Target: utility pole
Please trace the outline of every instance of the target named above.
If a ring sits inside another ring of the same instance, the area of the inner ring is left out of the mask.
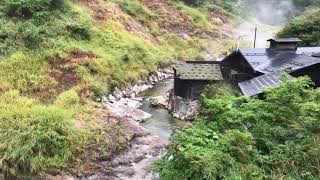
[[[256,48],[256,44],[257,34],[257,27],[255,27],[254,41],[254,48]]]

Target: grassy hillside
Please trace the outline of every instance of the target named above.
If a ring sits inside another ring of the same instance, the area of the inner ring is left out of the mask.
[[[1,89],[16,89],[23,93],[30,95],[35,94],[47,95],[58,94],[71,87],[76,87],[78,92],[91,94],[97,96],[102,95],[107,89],[137,80],[159,66],[163,66],[174,60],[191,59],[201,56],[201,40],[214,36],[219,37],[219,32],[216,22],[205,13],[193,8],[188,7],[182,4],[153,1],[121,0],[105,1],[99,0],[89,1],[83,0],[73,1],[47,1],[7,0],[2,2],[1,17],[0,23],[1,27],[0,37],[1,66]],[[13,73],[12,68],[18,70]],[[26,74],[31,75],[26,78]]]
[[[115,86],[124,86],[145,76],[159,67],[165,66],[176,60],[183,60],[203,57],[203,40],[223,38],[219,27],[228,22],[228,16],[218,8],[192,8],[175,1],[152,0],[25,0],[2,0],[0,4],[0,102],[1,109],[0,121],[0,176],[20,176],[44,172],[48,167],[65,168],[76,152],[85,152],[87,143],[98,142],[101,134],[112,133],[103,129],[94,119],[95,108],[100,106],[91,100],[100,97]],[[126,135],[121,133],[125,140]],[[122,147],[123,143],[116,145]]]

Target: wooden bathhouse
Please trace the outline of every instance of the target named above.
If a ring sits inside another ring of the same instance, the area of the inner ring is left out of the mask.
[[[281,79],[279,73],[284,70],[288,70],[291,76],[296,77],[308,75],[318,88],[320,85],[320,47],[298,47],[298,43],[302,40],[295,38],[285,38],[283,39],[273,39],[267,40],[271,43],[269,48],[246,48],[235,51],[224,59],[221,61],[221,69],[225,79],[235,85],[239,85],[240,88],[244,95],[253,96],[263,93],[262,87],[272,87],[277,86],[281,83]]]
[[[174,66],[174,95],[182,97],[186,99],[193,100],[197,99],[206,85],[224,80],[221,70],[219,62],[215,61],[188,61]]]

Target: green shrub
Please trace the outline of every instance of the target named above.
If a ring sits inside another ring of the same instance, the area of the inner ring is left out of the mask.
[[[137,18],[142,22],[146,22],[152,20],[152,18],[156,16],[156,14],[154,13],[146,7],[143,4],[136,0],[115,0],[122,8],[126,13],[132,16]]]
[[[177,134],[169,147],[166,155],[157,163],[156,168],[160,175],[161,179],[311,179],[318,179],[320,164],[319,166],[320,143],[319,139],[320,131],[320,90],[310,87],[310,78],[301,78],[287,81],[279,87],[272,89],[267,89],[265,100],[240,96],[238,97],[228,93],[224,96],[216,96],[205,98],[204,103],[204,107],[196,122]]]
[[[64,0],[4,0],[4,7],[5,11],[8,16],[14,16],[26,18],[30,18],[36,13],[45,11],[49,11],[55,9],[62,8],[64,4]]]
[[[180,0],[183,2],[189,5],[196,6],[202,5],[204,2],[203,0]]]
[[[187,15],[190,20],[195,26],[201,30],[216,30],[215,28],[217,27],[213,26],[213,23],[209,21],[209,18],[205,15],[207,14],[202,13],[200,10],[186,6],[182,4],[178,4],[178,6],[181,10],[183,12]]]
[[[60,94],[57,98],[54,104],[60,107],[69,108],[73,108],[78,106],[80,102],[80,98],[75,90],[69,90]]]
[[[24,23],[19,26],[18,33],[17,33],[23,40],[26,47],[30,49],[33,49],[41,47],[44,39],[44,36],[43,38],[44,31],[40,30],[42,29],[38,27],[37,26],[30,22],[25,22],[27,23]]]
[[[0,42],[6,39],[7,37],[8,39],[8,35],[9,36],[7,31],[6,30],[4,26],[4,22],[3,21],[2,22],[0,18]]]
[[[84,24],[74,23],[75,24],[70,24],[66,26],[67,30],[70,32],[71,36],[72,37],[76,39],[85,40],[90,40],[90,31],[89,26]]]
[[[319,46],[320,44],[320,8],[316,8],[318,9],[310,9],[305,12],[302,16],[295,18],[292,20],[290,22],[278,35],[280,37],[296,37],[300,38],[303,42],[302,41],[301,45],[306,46]]]
[[[75,138],[77,134],[72,121],[72,114],[64,110],[54,106],[46,106],[40,105],[30,99],[19,96],[18,92],[14,91],[10,91],[0,96],[0,174],[5,177],[14,176],[20,177],[26,174],[37,174],[43,172],[49,167],[58,168],[65,167],[72,154],[75,149]]]
[[[218,83],[216,84],[210,85],[205,88],[202,95],[203,98],[208,99],[208,98],[211,99],[219,98],[223,96],[233,96],[239,94],[237,90],[229,84],[225,83]]]

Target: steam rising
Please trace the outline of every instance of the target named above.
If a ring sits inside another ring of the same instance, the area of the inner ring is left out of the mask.
[[[238,26],[237,28],[240,38],[252,42],[252,48],[254,41],[254,31],[255,27],[258,27],[256,45],[257,48],[268,47],[266,40],[274,37],[275,35],[281,28],[284,25],[293,17],[299,13],[299,8],[295,7],[293,0],[238,0],[238,5],[244,9],[252,16],[258,20],[263,24],[246,22]]]
[[[248,13],[254,16],[258,19],[264,23],[266,23],[272,25],[282,25],[286,23],[286,22],[297,14],[299,13],[299,8],[298,8],[294,5],[293,0],[243,0],[239,0],[238,3],[242,8],[246,9]]]

